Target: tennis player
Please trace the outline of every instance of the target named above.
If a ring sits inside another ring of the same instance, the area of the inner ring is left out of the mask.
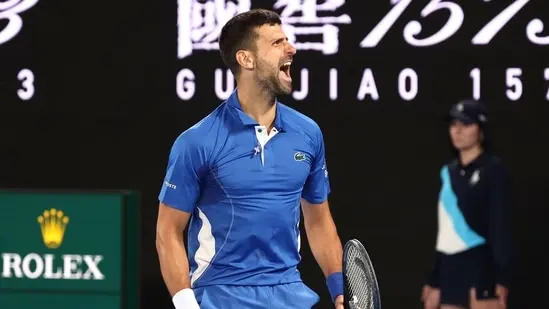
[[[327,199],[330,189],[322,131],[313,120],[277,101],[277,96],[290,94],[293,88],[290,70],[296,50],[289,42],[281,27],[281,20],[276,13],[266,10],[253,10],[238,15],[227,22],[221,30],[219,42],[222,58],[237,80],[237,88],[229,98],[203,119],[178,137],[172,146],[165,179],[160,193],[156,243],[163,277],[176,309],[301,309],[310,308],[319,301],[319,296],[303,283],[297,268],[300,261],[300,236],[299,225],[302,209],[305,229],[312,252],[326,278],[327,285],[336,309],[343,309],[342,246],[331,215]],[[187,251],[183,241],[183,232],[189,222]]]
[[[442,184],[439,196],[438,213],[438,235],[436,245],[436,261],[427,283],[423,289],[422,298],[425,309],[458,309],[462,308],[481,309],[499,309],[506,308],[511,266],[511,240],[508,213],[510,183],[509,178],[501,160],[491,150],[487,130],[488,117],[485,106],[477,101],[468,100],[454,104],[448,116],[449,134],[456,156],[450,163],[443,166],[440,173]]]

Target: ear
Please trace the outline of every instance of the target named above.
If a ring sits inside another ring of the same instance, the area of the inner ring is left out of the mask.
[[[249,70],[254,68],[254,60],[253,56],[249,51],[243,50],[238,50],[236,54],[236,59],[240,66],[241,66],[245,69]]]

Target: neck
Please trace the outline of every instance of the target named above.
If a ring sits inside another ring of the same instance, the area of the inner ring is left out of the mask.
[[[243,111],[245,113],[260,124],[268,128],[269,132],[273,126],[276,113],[276,100],[275,96],[263,87],[251,82],[246,82],[244,83],[239,83],[237,91],[237,95]]]
[[[469,164],[482,154],[483,151],[482,148],[478,145],[467,149],[461,150],[459,155],[461,163],[461,164],[465,166]]]

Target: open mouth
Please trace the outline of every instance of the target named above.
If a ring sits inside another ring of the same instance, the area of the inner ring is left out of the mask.
[[[289,61],[287,62],[286,62],[280,67],[280,71],[283,73],[282,76],[285,80],[289,81],[293,80],[291,78],[290,70],[291,64],[293,62]]]

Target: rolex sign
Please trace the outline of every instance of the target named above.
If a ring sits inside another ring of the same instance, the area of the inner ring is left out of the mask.
[[[117,193],[97,193],[75,194],[0,192],[0,210],[3,215],[0,219],[0,308],[34,308],[39,301],[41,309],[54,303],[60,294],[68,294],[63,303],[55,304],[56,308],[70,307],[87,308],[123,308],[122,298],[126,297],[123,286],[126,282],[128,265],[136,265],[136,261],[131,259],[123,260],[128,248],[137,243],[137,231],[128,236],[124,227],[128,225],[127,219],[134,220],[138,217],[129,218],[126,214],[138,212],[135,207],[128,211],[127,196]],[[135,245],[130,256],[137,257]],[[74,302],[66,301],[74,298]]]

